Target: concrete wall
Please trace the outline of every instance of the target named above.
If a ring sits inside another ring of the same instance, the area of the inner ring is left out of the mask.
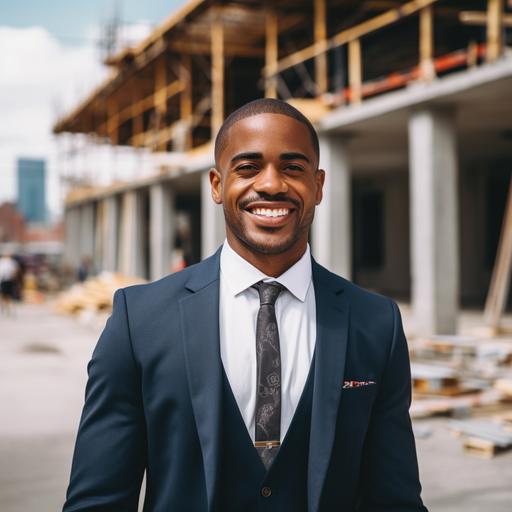
[[[461,171],[460,188],[461,250],[461,303],[467,307],[483,307],[488,290],[494,258],[489,259],[489,250],[493,256],[491,241],[495,243],[496,239],[499,235],[508,187],[508,179],[512,171],[512,159],[511,161],[483,162],[467,162]]]
[[[355,282],[363,287],[372,289],[395,298],[408,299],[410,295],[410,265],[408,176],[405,170],[401,172],[383,173],[373,176],[355,177],[353,181],[353,243],[354,249],[353,258],[354,264],[353,273]],[[362,230],[368,228],[363,225],[361,216],[358,212],[360,205],[359,198],[367,191],[382,193],[384,210],[383,223],[384,241],[382,266],[374,268],[363,267],[357,262],[356,257],[362,242]]]

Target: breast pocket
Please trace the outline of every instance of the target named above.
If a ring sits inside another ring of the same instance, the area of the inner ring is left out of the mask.
[[[358,437],[361,433],[363,437],[366,431],[371,417],[372,408],[377,394],[377,384],[345,388],[341,390],[340,406],[338,412],[339,416],[339,420],[338,424],[345,434]]]

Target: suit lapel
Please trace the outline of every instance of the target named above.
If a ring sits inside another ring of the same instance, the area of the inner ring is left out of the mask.
[[[337,416],[344,374],[349,318],[349,305],[343,292],[343,280],[334,276],[313,261],[313,278],[316,300],[317,334],[315,353],[315,372],[308,468],[308,512],[317,512],[334,442]]]
[[[219,340],[219,267],[220,249],[216,254],[199,265],[185,287],[193,293],[180,300],[180,314],[186,365],[193,410],[203,457],[209,512],[215,509],[219,456],[221,420],[222,373]]]

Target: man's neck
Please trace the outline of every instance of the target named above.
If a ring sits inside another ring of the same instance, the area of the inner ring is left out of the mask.
[[[284,253],[278,254],[269,254],[256,252],[251,250],[236,239],[232,240],[228,235],[227,240],[229,245],[233,251],[267,276],[276,278],[280,276],[301,259],[307,247],[307,241],[292,248]]]

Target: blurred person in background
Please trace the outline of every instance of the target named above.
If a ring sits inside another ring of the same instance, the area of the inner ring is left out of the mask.
[[[87,256],[81,259],[81,261],[77,271],[77,277],[78,281],[82,283],[83,282],[87,280],[91,271],[91,259]]]
[[[18,271],[16,277],[14,289],[14,300],[21,302],[23,299],[23,292],[25,275],[27,266],[23,257],[19,255],[14,255],[13,257],[18,265]]]
[[[13,302],[15,298],[17,278],[19,269],[19,265],[13,257],[9,253],[5,253],[0,259],[0,308],[2,312],[7,315],[14,314],[14,309]]]

